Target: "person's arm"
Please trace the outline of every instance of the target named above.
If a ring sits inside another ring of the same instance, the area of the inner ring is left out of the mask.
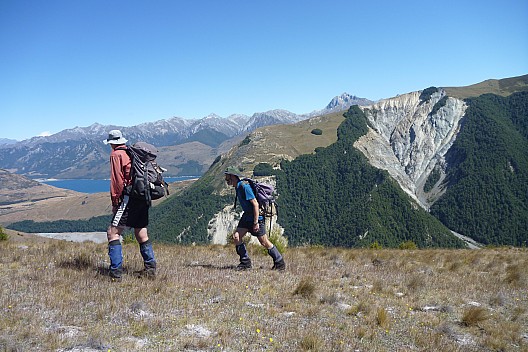
[[[258,231],[259,227],[258,223],[259,215],[259,206],[257,201],[256,198],[254,198],[250,200],[250,202],[253,207],[253,229],[254,231]]]
[[[110,156],[110,171],[111,169],[110,178],[110,192],[112,204],[113,206],[117,206],[119,204],[121,195],[124,187],[124,176],[122,164],[122,160],[118,154],[115,154]]]

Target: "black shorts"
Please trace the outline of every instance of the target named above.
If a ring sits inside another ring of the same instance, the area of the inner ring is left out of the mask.
[[[258,220],[259,228],[258,232],[253,232],[253,222],[252,220],[248,221],[243,218],[245,217],[242,217],[237,226],[237,228],[243,228],[248,230],[251,234],[252,235],[258,237],[262,236],[266,234],[265,223],[265,218]]]
[[[148,211],[149,207],[146,201],[132,198],[129,198],[129,196],[125,195],[112,219],[111,225],[117,227],[145,228],[148,226]]]

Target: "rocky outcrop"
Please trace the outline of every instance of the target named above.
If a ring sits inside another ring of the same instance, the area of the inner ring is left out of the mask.
[[[440,182],[430,192],[424,192],[423,187],[430,173],[435,167],[442,172],[445,168],[445,155],[453,143],[460,129],[460,123],[467,107],[463,101],[455,98],[448,97],[443,89],[430,88],[423,91],[414,92],[383,100],[371,105],[362,108],[369,122],[369,132],[353,144],[365,155],[373,166],[386,170],[400,185],[405,191],[413,197],[426,209],[437,199],[442,191],[438,189]]]
[[[237,223],[236,214],[233,210],[233,205],[227,205],[209,221],[207,230],[208,238],[212,238],[212,244],[220,244],[224,245],[227,244],[227,236],[235,230]]]

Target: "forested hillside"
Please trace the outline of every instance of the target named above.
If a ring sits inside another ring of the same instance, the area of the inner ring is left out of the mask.
[[[384,171],[372,167],[364,156],[352,146],[354,141],[367,132],[367,120],[360,108],[352,107],[345,115],[346,119],[338,129],[338,142],[311,155],[304,155],[291,162],[282,162],[282,171],[277,174],[277,187],[280,193],[279,202],[279,221],[285,228],[285,235],[292,245],[315,244],[330,246],[356,247],[367,246],[375,242],[385,247],[396,247],[405,241],[412,241],[420,247],[459,247],[463,244],[445,227],[436,219],[422,209],[402,191],[395,181]]]
[[[461,131],[447,155],[448,164],[447,177],[447,192],[431,207],[431,212],[436,216],[449,228],[485,244],[494,244],[527,245],[528,238],[528,92],[520,92],[507,97],[488,94],[466,100],[469,105]]]
[[[278,222],[284,229],[290,245],[314,244],[327,246],[364,247],[377,243],[384,247],[396,247],[409,240],[419,247],[460,247],[464,244],[448,230],[452,230],[484,244],[526,246],[528,242],[528,92],[524,91],[505,96],[486,94],[465,99],[467,108],[456,129],[456,138],[445,156],[445,163],[438,164],[425,184],[426,192],[435,187],[439,199],[430,206],[429,213],[412,200],[386,171],[373,167],[362,153],[353,144],[368,131],[369,120],[357,106],[350,108],[344,116],[329,116],[308,120],[300,124],[261,129],[253,133],[227,153],[217,157],[207,172],[195,183],[180,194],[174,195],[152,208],[149,232],[155,241],[185,243],[210,243],[213,232],[222,237],[235,217],[226,206],[233,203],[233,192],[223,183],[223,169],[233,165],[244,168],[247,176],[257,165],[256,174],[275,174],[279,205]],[[84,221],[36,223],[30,221],[9,225],[13,229],[30,232],[104,231],[108,222],[107,216]],[[221,213],[223,229],[219,232],[214,220]],[[509,85],[498,83],[505,91],[511,91],[516,85],[509,81]]]
[[[196,243],[204,244],[212,242],[210,237],[208,239],[207,226],[212,217],[228,203],[234,200],[230,197],[226,197],[215,194],[212,179],[218,175],[208,172],[191,186],[179,195],[168,199],[152,209],[151,214],[151,221],[149,227],[150,234],[155,240],[163,242],[176,242],[184,244],[189,244]]]

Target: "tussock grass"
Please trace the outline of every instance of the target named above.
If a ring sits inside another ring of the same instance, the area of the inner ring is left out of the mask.
[[[524,278],[526,267],[525,265],[522,270],[520,266],[520,265],[515,264],[517,265],[511,265],[507,267],[506,272],[507,274],[505,280],[508,283],[514,285],[520,285]]]
[[[389,315],[386,309],[382,307],[377,309],[376,321],[379,326],[383,328],[388,328],[389,322]]]
[[[302,338],[300,342],[300,346],[301,350],[306,351],[317,351],[321,349],[322,343],[320,339],[316,336],[312,334],[308,334]]]
[[[477,326],[482,322],[488,319],[489,319],[489,315],[486,309],[482,307],[471,307],[464,311],[463,316],[461,322],[466,326]]]
[[[154,244],[159,267],[157,279],[153,281],[135,278],[132,272],[141,269],[143,263],[136,243],[123,246],[125,273],[122,282],[113,282],[106,276],[108,263],[106,245],[60,241],[34,242],[16,242],[9,240],[0,242],[0,351],[71,351],[75,350],[130,351],[402,351],[412,350],[467,351],[526,351],[528,347],[528,287],[523,270],[527,263],[527,249],[437,250],[379,250],[312,247],[289,248],[285,255],[288,269],[284,272],[270,272],[271,257],[259,253],[259,247],[248,246],[255,267],[251,271],[238,272],[233,269],[238,260],[233,246],[178,246]]]
[[[303,278],[295,289],[293,293],[295,295],[299,295],[305,298],[311,298],[315,296],[316,286],[312,278],[310,277],[306,277],[308,278]]]

